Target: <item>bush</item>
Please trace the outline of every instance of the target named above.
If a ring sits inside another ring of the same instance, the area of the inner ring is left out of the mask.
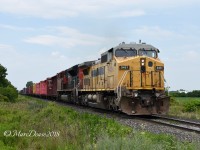
[[[18,94],[18,93],[16,89],[10,86],[8,86],[4,88],[2,87],[0,87],[0,92],[1,98],[0,96],[0,101],[6,101],[15,102],[16,98],[17,100]]]
[[[187,95],[189,97],[200,97],[200,90],[195,90],[191,92],[188,92]]]
[[[173,105],[177,104],[177,103],[174,98],[170,97],[170,105]]]
[[[4,96],[5,95],[0,94],[0,102],[4,101],[8,102],[6,101],[9,101],[8,97]]]
[[[168,135],[160,134],[157,135],[155,134],[144,132],[138,133],[140,132],[136,132],[129,135],[130,136],[118,137],[110,137],[105,134],[101,139],[99,139],[95,145],[96,149],[99,150],[103,149],[108,150],[143,150],[141,149],[150,150],[163,150],[161,149],[168,150],[176,150],[189,149],[193,150],[198,149],[198,145],[194,145],[189,143],[183,142],[184,143],[179,142],[173,137]],[[92,146],[90,149],[94,149]]]
[[[7,69],[3,66],[0,63],[0,101],[7,101],[14,102],[18,97],[18,92],[16,88],[12,85],[10,81],[6,79],[7,73]]]
[[[200,109],[200,101],[198,100],[194,100],[190,101],[184,104],[184,111],[189,112],[193,112],[199,109]]]
[[[193,91],[186,93],[179,93],[178,91],[176,92],[170,92],[170,96],[177,97],[200,97],[200,90],[193,90]]]

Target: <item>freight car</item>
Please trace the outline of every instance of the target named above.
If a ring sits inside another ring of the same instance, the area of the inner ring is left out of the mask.
[[[47,78],[45,87],[47,92],[47,97],[53,97],[63,101],[71,102],[82,105],[123,112],[129,115],[140,115],[163,114],[167,114],[169,107],[169,97],[165,94],[164,79],[164,65],[158,57],[159,50],[151,45],[143,43],[135,44],[137,43],[125,44],[124,42],[119,45],[101,54],[101,58],[95,61],[88,61],[74,66],[59,73],[53,77]],[[36,94],[37,92],[37,83],[36,85]]]

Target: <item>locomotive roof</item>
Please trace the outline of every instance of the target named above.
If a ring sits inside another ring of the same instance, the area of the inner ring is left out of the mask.
[[[131,44],[133,43],[129,44],[125,44],[123,43],[113,48],[114,49],[121,49],[125,48],[126,49],[130,48],[138,50],[140,49],[151,50],[156,50],[160,51],[158,49],[151,45],[143,43],[137,44],[135,43]]]
[[[96,62],[94,61],[86,61],[88,62],[84,62],[78,65],[80,66],[77,67],[86,68],[91,66]]]

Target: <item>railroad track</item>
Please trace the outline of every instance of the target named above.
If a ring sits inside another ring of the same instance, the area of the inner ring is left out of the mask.
[[[159,124],[172,127],[187,131],[194,132],[200,134],[200,122],[196,122],[194,121],[181,119],[167,116],[157,115],[152,115],[152,118],[142,117],[142,119],[146,120],[144,121],[148,121]]]
[[[58,103],[78,108],[84,109],[88,109],[94,112],[97,112],[101,114],[101,113],[105,113],[116,117],[127,119],[141,119],[146,121],[155,123],[166,126],[172,127],[186,131],[194,132],[200,134],[200,122],[199,122],[188,120],[181,119],[167,116],[159,115],[153,115],[149,118],[150,117],[133,116],[130,116],[126,114],[118,112],[114,112],[109,110],[105,110],[97,108],[88,107],[77,105],[67,103],[67,104],[62,102],[58,102]]]

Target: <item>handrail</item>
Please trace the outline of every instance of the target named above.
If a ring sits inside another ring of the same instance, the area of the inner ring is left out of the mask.
[[[166,83],[165,90],[166,88],[169,96],[169,86],[165,78],[164,79],[164,74],[165,73],[161,72],[161,75],[163,79],[164,83]]]
[[[121,92],[122,86],[121,86],[128,72],[132,71],[130,70],[128,70],[124,72],[117,86],[117,103],[118,103],[121,97]]]

